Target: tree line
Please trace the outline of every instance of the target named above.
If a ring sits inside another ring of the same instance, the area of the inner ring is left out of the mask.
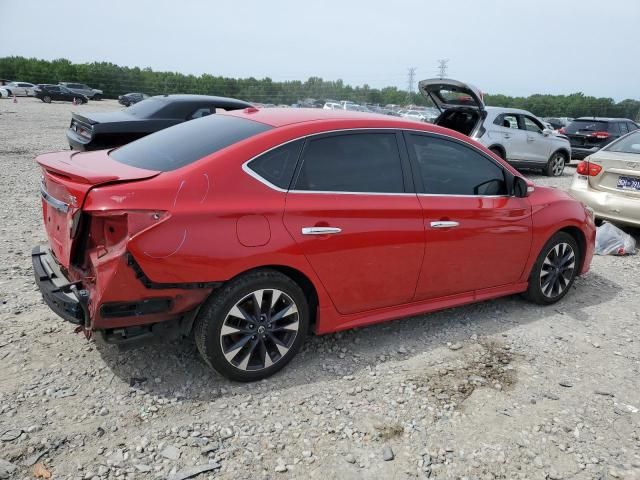
[[[150,68],[126,67],[107,62],[73,63],[66,59],[48,60],[12,56],[0,58],[0,78],[38,83],[79,82],[103,90],[105,98],[116,98],[123,93],[142,92],[151,95],[178,93],[206,94],[233,97],[264,104],[289,105],[309,98],[321,100],[350,100],[360,103],[387,105],[429,105],[429,101],[416,92],[410,94],[393,86],[377,89],[365,84],[361,86],[346,85],[341,79],[331,81],[312,76],[305,81],[274,81],[270,78],[233,78],[204,74],[198,76],[166,71],[154,71]],[[486,94],[484,100],[487,105],[527,109],[540,117],[551,117],[606,116],[640,119],[640,101],[632,99],[616,102],[611,98],[596,98],[579,92],[568,95],[545,95],[537,94],[526,97],[512,97],[499,94]]]

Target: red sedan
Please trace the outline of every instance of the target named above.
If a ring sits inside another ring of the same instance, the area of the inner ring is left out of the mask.
[[[62,318],[80,325],[88,335],[98,330],[109,343],[135,342],[156,335],[194,335],[199,350],[208,364],[230,379],[249,381],[264,378],[281,369],[298,351],[309,329],[321,334],[518,293],[540,304],[552,304],[567,294],[576,276],[589,270],[596,232],[591,211],[560,190],[535,186],[485,147],[452,130],[392,117],[346,111],[248,108],[242,111],[217,114],[169,128],[115,150],[80,153],[67,151],[38,156],[43,175],[41,189],[44,222],[50,245],[35,247],[32,258],[37,283],[47,304]]]

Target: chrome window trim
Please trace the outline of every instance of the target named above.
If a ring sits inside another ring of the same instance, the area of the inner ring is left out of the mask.
[[[423,197],[448,197],[471,198],[511,198],[514,196],[508,195],[475,195],[453,194],[426,194],[420,193],[416,196]]]
[[[241,166],[242,170],[250,176],[266,186],[281,193],[312,194],[357,195],[398,196],[427,196],[450,197],[475,198],[511,198],[511,195],[474,195],[452,194],[429,194],[414,192],[406,193],[364,192],[336,191],[290,190],[283,189],[273,184],[259,175],[249,167],[249,163],[273,150],[299,140],[306,140],[313,137],[328,134],[344,132],[364,131],[371,130],[389,130],[397,132],[414,132],[437,136],[466,144],[491,161],[497,166],[504,169],[504,166],[496,162],[481,151],[474,145],[466,140],[462,140],[446,134],[424,130],[398,127],[364,127],[360,128],[355,128],[331,130],[300,136],[272,147],[258,154],[246,161]]]

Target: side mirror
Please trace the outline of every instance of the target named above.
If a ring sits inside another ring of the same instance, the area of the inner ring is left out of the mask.
[[[542,131],[543,136],[548,136],[552,134],[553,132],[553,130],[546,128]]]
[[[521,198],[527,197],[530,193],[534,191],[534,187],[532,183],[529,182],[523,178],[519,176],[514,176],[513,191],[514,196]]]

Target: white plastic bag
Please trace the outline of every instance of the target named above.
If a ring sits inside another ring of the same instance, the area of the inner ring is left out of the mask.
[[[600,255],[631,255],[636,253],[635,247],[636,243],[635,239],[630,235],[608,222],[605,222],[596,230],[595,254]]]

